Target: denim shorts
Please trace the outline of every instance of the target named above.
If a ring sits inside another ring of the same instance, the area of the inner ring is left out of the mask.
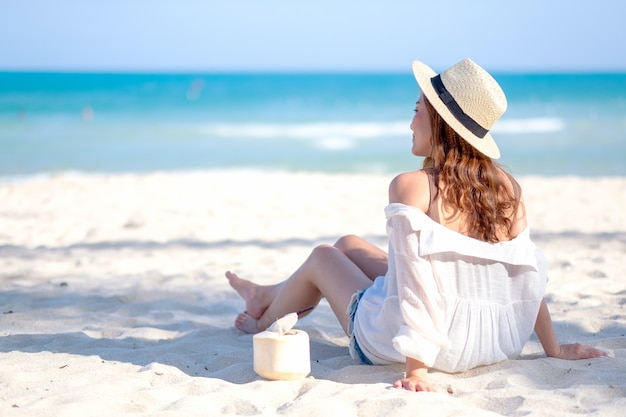
[[[350,341],[349,344],[349,348],[350,354],[353,359],[357,359],[363,364],[370,365],[374,365],[371,361],[364,353],[358,344],[356,337],[354,333],[354,320],[359,301],[363,295],[367,288],[365,288],[357,292],[353,295],[349,304],[346,312],[348,316],[349,336]]]

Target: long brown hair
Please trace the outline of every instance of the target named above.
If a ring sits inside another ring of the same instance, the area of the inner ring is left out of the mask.
[[[520,202],[521,189],[515,179],[504,171],[490,158],[481,153],[464,140],[448,125],[427,100],[423,97],[430,119],[432,135],[432,154],[424,159],[423,167],[434,178],[436,193],[441,193],[442,203],[445,207],[462,216],[469,236],[487,242],[496,242],[500,240],[498,231],[505,231],[508,238],[512,238],[511,232]],[[503,180],[502,171],[510,178],[512,188]]]

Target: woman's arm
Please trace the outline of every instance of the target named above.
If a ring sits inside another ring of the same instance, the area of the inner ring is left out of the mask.
[[[428,177],[423,170],[401,173],[394,178],[389,187],[389,203],[401,203],[405,205],[412,206],[426,213],[430,203],[430,193]],[[412,391],[436,391],[430,383],[427,378],[428,368],[422,361],[406,356],[405,376],[392,384],[396,388],[402,388]],[[427,302],[422,304],[422,308],[411,311],[418,317],[409,317],[409,322],[418,321],[432,332],[436,326],[427,326],[428,320],[422,320],[423,316],[429,317],[433,313],[432,309],[423,308],[431,304]],[[427,286],[422,281],[410,280],[409,282],[401,283],[400,287],[405,291],[413,294],[422,293]],[[411,271],[411,266],[400,262],[395,268],[402,271]],[[413,275],[401,273],[402,277]],[[403,258],[405,261],[409,258]],[[415,296],[414,298],[422,298]]]
[[[534,329],[537,336],[547,356],[552,357],[559,357],[560,351],[560,347],[558,343],[551,318],[545,299],[542,299],[540,306],[539,311]]]
[[[412,358],[406,357],[406,373],[405,377],[396,381],[393,386],[396,388],[404,388],[410,391],[424,391],[435,392],[434,388],[427,379],[428,367],[425,366],[423,362]]]
[[[541,303],[535,326],[535,332],[547,356],[563,359],[572,360],[595,358],[608,356],[607,353],[598,349],[578,343],[559,345],[554,329],[550,314],[544,298]]]

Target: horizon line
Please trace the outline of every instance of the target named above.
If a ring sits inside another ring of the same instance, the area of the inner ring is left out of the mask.
[[[277,75],[405,75],[411,75],[410,66],[406,70],[394,68],[281,68],[164,68],[125,68],[121,67],[109,68],[87,67],[66,68],[62,67],[0,67],[0,73],[67,74],[111,74],[162,75]],[[626,74],[626,68],[543,68],[529,68],[523,69],[485,67],[490,73],[502,75],[547,75],[608,74]]]

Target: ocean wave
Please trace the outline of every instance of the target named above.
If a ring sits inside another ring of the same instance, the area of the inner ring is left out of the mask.
[[[197,130],[203,134],[216,137],[227,137],[247,139],[252,138],[268,138],[273,139],[288,138],[325,140],[320,146],[330,148],[342,148],[351,147],[350,143],[355,140],[376,138],[392,136],[403,136],[410,135],[409,122],[332,122],[298,123],[218,123],[200,126]],[[546,133],[560,131],[565,128],[565,122],[558,118],[521,118],[519,119],[505,119],[498,122],[493,128],[493,132],[499,134]]]
[[[357,144],[356,140],[345,137],[325,137],[316,142],[316,148],[323,149],[333,151],[340,151],[347,150],[355,148]]]
[[[375,123],[353,122],[321,122],[317,123],[305,123],[283,124],[278,123],[230,124],[218,124],[206,125],[200,128],[200,132],[211,135],[225,137],[256,138],[300,138],[305,139],[316,138],[344,138],[363,139],[388,136],[407,135],[410,131],[408,122],[387,122]]]
[[[493,127],[492,132],[499,134],[510,134],[533,133],[549,133],[564,130],[565,126],[565,122],[561,119],[557,118],[527,118],[523,119],[507,119],[501,120]]]

